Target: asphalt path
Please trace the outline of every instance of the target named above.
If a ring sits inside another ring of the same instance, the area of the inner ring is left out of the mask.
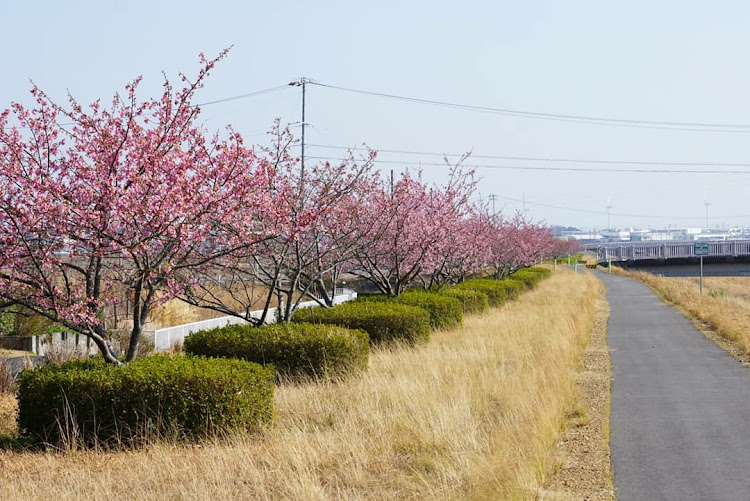
[[[688,319],[675,309],[662,302],[647,286],[633,279],[598,273],[607,288],[607,298],[611,307],[607,337],[611,352],[612,370],[611,431],[611,450],[617,499],[621,501],[658,501],[662,500],[731,501],[750,500],[750,371],[701,334]]]
[[[15,377],[24,369],[25,363],[24,357],[13,357],[6,360],[11,373]],[[44,362],[44,357],[34,356],[29,356],[28,358],[34,367],[35,366],[42,365]]]

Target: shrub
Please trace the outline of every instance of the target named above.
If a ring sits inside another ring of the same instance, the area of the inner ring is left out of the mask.
[[[543,280],[544,279],[548,278],[551,276],[552,272],[553,271],[548,268],[538,267],[530,267],[526,268],[523,268],[518,271],[531,272],[536,273],[541,275]]]
[[[525,291],[528,287],[524,282],[517,280],[507,278],[502,280],[498,281],[498,284],[505,289],[506,297],[508,301],[518,299],[521,293]]]
[[[372,343],[406,342],[410,344],[429,340],[430,334],[430,314],[422,308],[397,303],[390,301],[374,301],[348,302],[332,308],[310,308],[298,310],[291,321],[298,323],[303,322],[338,325],[346,328],[361,329],[367,332]]]
[[[464,314],[483,313],[489,309],[488,299],[487,294],[476,290],[464,289],[452,287],[452,288],[442,290],[440,294],[458,299],[461,302]]]
[[[528,271],[524,269],[522,269],[515,272],[508,277],[509,280],[514,280],[523,282],[527,288],[531,289],[535,287],[540,282],[545,278],[541,273],[537,273],[532,271]]]
[[[455,327],[461,324],[463,320],[463,308],[460,300],[455,298],[432,292],[429,292],[422,289],[411,289],[396,297],[379,294],[356,299],[360,302],[387,302],[405,304],[422,308],[428,312],[430,316],[430,324],[433,329],[440,328],[450,328]]]
[[[433,329],[441,328],[446,329],[456,327],[462,323],[463,319],[463,309],[461,301],[456,298],[421,290],[412,290],[404,293],[394,299],[395,302],[408,305],[422,308],[428,311],[430,318],[430,324]]]
[[[255,327],[247,325],[234,325],[192,333],[185,340],[185,349],[188,354],[216,357],[238,358],[265,365],[271,362],[279,374],[293,378],[308,377],[322,377],[356,372],[367,368],[369,353],[369,338],[367,332],[360,330],[350,330],[339,326],[299,323],[297,324],[278,324]]]
[[[505,286],[499,285],[501,281],[491,279],[483,278],[481,279],[474,279],[468,280],[454,287],[453,289],[466,290],[472,290],[480,292],[487,296],[489,306],[494,307],[500,307],[507,301],[507,291]]]
[[[174,434],[182,438],[195,438],[226,430],[253,430],[270,420],[273,414],[273,368],[239,360],[157,355],[137,360],[124,366],[107,365],[100,357],[77,360],[59,366],[49,365],[21,373],[19,377],[19,429],[33,439],[61,444],[80,443],[88,445],[121,441],[129,445],[156,437]]]

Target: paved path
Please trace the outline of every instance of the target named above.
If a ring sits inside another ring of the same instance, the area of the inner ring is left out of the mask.
[[[24,357],[12,357],[7,360],[8,365],[10,369],[11,373],[14,377],[18,375],[24,368],[25,362]],[[29,356],[28,358],[34,366],[42,365],[44,362],[44,357],[34,356]]]
[[[636,280],[598,273],[606,287],[611,310],[607,333],[612,363],[611,450],[618,501],[724,501],[750,500],[750,371],[702,335],[680,312],[666,305],[646,286]]]

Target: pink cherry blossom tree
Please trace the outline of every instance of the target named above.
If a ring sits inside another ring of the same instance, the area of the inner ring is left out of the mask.
[[[491,259],[489,263],[491,274],[498,279],[506,275],[511,274],[520,268],[531,265],[550,254],[554,240],[551,229],[543,224],[535,223],[525,218],[519,214],[515,214],[512,218],[506,219],[496,217],[493,222],[494,229],[491,233],[490,246]]]
[[[279,128],[278,120],[271,133],[273,137],[272,146],[264,151],[277,172],[277,184],[271,188],[278,196],[279,208],[288,220],[288,224],[278,230],[273,239],[269,239],[254,247],[252,252],[229,256],[221,262],[220,280],[206,281],[180,295],[181,299],[191,304],[241,318],[255,325],[266,323],[274,298],[278,307],[276,320],[289,321],[301,302],[313,298],[322,306],[332,306],[338,277],[355,249],[361,244],[358,238],[360,227],[354,224],[361,200],[372,184],[372,169],[375,151],[356,161],[351,154],[338,164],[324,163],[309,166],[303,171],[298,158],[289,152],[295,141],[288,129]],[[325,279],[330,279],[331,287],[325,286]]]
[[[480,274],[487,268],[491,258],[491,241],[494,230],[493,219],[482,204],[473,204],[466,210],[467,214],[462,218],[454,222],[453,228],[439,248],[440,256],[439,266],[429,276],[425,277],[424,287],[428,289],[433,288],[440,289],[446,285],[459,283],[465,280],[470,275]]]
[[[126,290],[134,305],[126,361],[135,359],[144,324],[154,306],[195,285],[197,271],[208,271],[215,260],[251,248],[273,236],[278,225],[263,226],[263,221],[283,219],[276,193],[268,188],[278,183],[273,165],[245,147],[240,136],[230,129],[223,140],[217,135],[207,137],[196,121],[201,110],[191,102],[216,62],[225,56],[227,51],[211,61],[201,56],[201,68],[194,82],[180,74],[182,86],[176,90],[166,77],[161,98],[141,100],[135,95],[141,78],[126,86],[124,95],[116,94],[107,108],[99,100],[85,107],[70,96],[67,107],[56,103],[37,87],[31,89],[37,105],[29,109],[17,103],[0,114],[0,296],[3,307],[19,305],[92,339],[108,362],[119,363],[104,321],[104,310],[122,299],[115,291]]]
[[[392,187],[381,177],[377,188],[372,190],[364,208],[366,212],[361,219],[362,231],[368,237],[361,239],[366,242],[354,256],[352,273],[368,280],[384,294],[399,295],[409,286],[418,282],[421,276],[436,274],[445,259],[442,250],[451,245],[449,237],[465,214],[468,201],[476,186],[472,171],[461,169],[460,164],[450,169],[449,180],[442,186],[429,186],[421,180],[421,174],[414,178],[407,170]]]

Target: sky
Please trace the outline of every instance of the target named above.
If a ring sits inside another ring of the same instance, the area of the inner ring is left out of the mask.
[[[0,1],[0,29],[6,41],[0,85],[0,110],[15,102],[30,104],[30,80],[61,102],[69,92],[82,102],[107,99],[142,74],[141,97],[159,96],[164,73],[174,81],[180,71],[192,76],[199,70],[198,53],[212,56],[231,46],[229,56],[218,65],[197,98],[200,103],[281,87],[275,91],[202,107],[202,119],[209,130],[219,130],[229,123],[251,143],[265,144],[274,118],[292,124],[300,122],[301,91],[285,84],[305,76],[320,85],[307,85],[306,136],[308,158],[339,158],[346,149],[367,146],[380,151],[378,167],[384,171],[422,170],[424,179],[440,183],[447,172],[442,157],[472,152],[463,165],[476,168],[482,197],[497,196],[496,209],[509,215],[525,208],[529,219],[588,229],[607,227],[609,205],[611,227],[705,226],[708,201],[710,226],[750,226],[747,189],[750,178],[750,69],[745,52],[750,43],[750,3],[732,0],[722,2],[678,0],[612,2],[592,1],[402,1],[398,2],[306,1],[244,2],[214,1]],[[636,127],[485,112],[352,92],[327,86],[479,107],[556,115],[633,120]],[[647,121],[739,125],[747,127],[652,126]],[[714,164],[702,166],[582,162],[592,160]],[[684,170],[707,170],[715,172],[686,174]],[[554,159],[550,161],[486,157]],[[714,171],[746,171],[733,175]]]

